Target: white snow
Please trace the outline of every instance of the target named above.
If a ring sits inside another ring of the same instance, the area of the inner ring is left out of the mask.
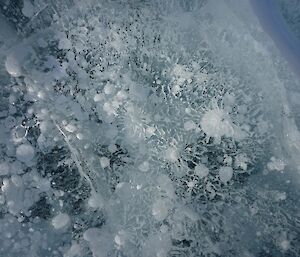
[[[226,183],[231,180],[231,179],[233,175],[233,169],[230,167],[226,166],[219,168],[219,175],[221,182]]]
[[[60,229],[65,227],[69,224],[70,220],[70,218],[68,214],[64,213],[59,213],[59,214],[55,216],[52,220],[52,224],[55,229]]]
[[[29,164],[32,160],[34,158],[35,154],[34,148],[29,144],[28,143],[24,143],[17,147],[16,152],[16,156],[18,160],[27,164]]]

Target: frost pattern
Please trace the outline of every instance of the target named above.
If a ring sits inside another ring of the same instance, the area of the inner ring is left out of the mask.
[[[5,3],[0,5],[6,18],[14,24],[19,38],[12,48],[4,39],[0,51],[9,50],[1,67],[6,73],[1,80],[0,138],[0,177],[1,185],[0,204],[1,256],[62,256],[66,257],[87,256],[101,257],[112,256],[282,256],[296,256],[300,254],[299,241],[299,195],[292,190],[290,157],[281,149],[282,123],[288,114],[283,84],[300,85],[286,68],[276,50],[261,31],[240,18],[233,6],[246,7],[233,1],[184,1],[80,1],[25,1],[21,4]]]

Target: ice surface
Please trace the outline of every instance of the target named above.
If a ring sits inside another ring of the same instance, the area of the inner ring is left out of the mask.
[[[233,175],[233,169],[230,167],[221,167],[219,170],[219,175],[221,182],[226,183],[231,180],[231,179]]]
[[[206,177],[209,173],[209,169],[204,165],[200,163],[195,167],[195,174],[198,175],[200,179]]]
[[[300,95],[299,81],[273,41],[259,22],[248,1],[228,0],[169,0],[125,1],[119,0],[57,1],[26,1],[0,1],[0,81],[0,256],[90,257],[127,256],[171,257],[182,256],[299,256],[299,205],[300,161],[299,106],[296,98]]]
[[[52,220],[52,224],[55,229],[60,229],[64,228],[69,224],[70,220],[70,218],[68,214],[64,213],[60,213],[56,215]]]
[[[16,155],[17,159],[25,163],[29,164],[31,162],[35,155],[35,153],[34,148],[29,144],[27,143],[19,145],[16,149]]]

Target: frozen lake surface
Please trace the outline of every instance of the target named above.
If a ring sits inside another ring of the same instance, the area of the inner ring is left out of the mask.
[[[298,0],[272,2],[268,1],[210,0],[85,0],[35,0],[2,0],[0,6],[0,256],[7,257],[141,257],[177,257],[186,256],[221,257],[240,256],[253,257],[300,256],[300,102],[299,57],[300,8]]]

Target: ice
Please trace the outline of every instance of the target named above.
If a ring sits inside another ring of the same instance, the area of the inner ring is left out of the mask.
[[[68,214],[64,213],[60,213],[56,215],[52,220],[52,224],[55,229],[61,229],[66,227],[70,222],[70,218]]]
[[[149,162],[145,161],[138,166],[139,170],[141,170],[143,172],[147,172],[148,171],[150,166],[149,167]]]
[[[275,158],[276,157],[271,157],[270,162],[267,163],[267,168],[271,171],[283,171],[285,167],[286,164],[285,163],[283,160]]]
[[[104,94],[96,94],[94,97],[94,101],[97,102],[99,102],[105,99],[105,98]]]
[[[212,137],[216,139],[217,142],[219,142],[222,136],[231,137],[238,139],[243,138],[243,134],[239,128],[235,125],[233,124],[229,115],[224,110],[217,108],[213,108],[215,109],[209,110],[203,115],[203,116],[200,123],[201,127],[201,128],[208,137]]]
[[[168,147],[165,152],[165,156],[166,160],[172,162],[176,162],[178,159],[178,149],[177,151],[176,147]]]
[[[5,162],[1,163],[0,164],[0,174],[1,176],[8,175],[10,170],[9,164]]]
[[[219,175],[221,182],[225,183],[229,182],[232,178],[233,174],[233,169],[230,167],[224,166],[219,169]]]
[[[287,251],[290,247],[290,242],[289,241],[285,239],[286,240],[282,240],[280,243],[280,247],[283,249],[281,250]]]
[[[71,132],[69,133],[74,133],[77,129],[75,125],[70,123],[65,126],[66,131]]]
[[[102,168],[105,168],[109,166],[110,164],[110,160],[106,157],[104,156],[100,158],[100,163]]]
[[[209,174],[209,169],[204,165],[200,163],[195,167],[194,171],[195,169],[195,174],[201,179],[205,177]]]
[[[27,164],[30,164],[33,159],[35,155],[35,151],[33,147],[29,144],[28,143],[24,143],[24,144],[19,145],[16,150],[16,156],[18,160]]]
[[[0,1],[0,75],[0,233],[0,256],[63,256],[67,257],[150,256],[261,256],[300,255],[296,235],[300,234],[297,226],[298,214],[300,155],[298,104],[299,82],[272,41],[264,31],[251,9],[248,1],[229,0],[113,1],[95,1],[24,0],[13,3]]]
[[[30,0],[24,0],[23,5],[22,13],[27,17],[29,17],[29,18],[33,16],[34,14],[34,7],[31,3]]]
[[[88,201],[88,205],[93,208],[99,208],[101,209],[104,205],[104,201],[102,196],[98,193],[93,193],[89,199]]]
[[[188,131],[192,130],[196,128],[196,124],[192,121],[186,121],[184,124],[184,129]]]
[[[159,199],[153,204],[152,209],[152,214],[156,220],[160,221],[164,220],[167,216],[168,215],[168,211],[167,202],[161,199]]]
[[[18,77],[22,75],[22,70],[18,60],[13,56],[8,56],[5,62],[6,71],[12,76],[14,77]]]

